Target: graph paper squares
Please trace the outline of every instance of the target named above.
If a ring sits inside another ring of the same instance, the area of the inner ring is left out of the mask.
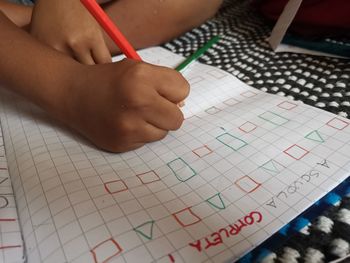
[[[336,117],[332,119],[325,124],[327,125],[338,130],[342,130],[346,128],[349,124],[349,123],[343,120]]]
[[[213,152],[207,145],[204,145],[200,147],[193,150],[191,151],[199,157],[201,158],[210,154]]]
[[[149,184],[154,182],[159,181],[161,180],[159,176],[156,172],[152,170],[153,171],[145,172],[147,173],[138,174],[137,176],[143,184]]]
[[[215,138],[223,144],[232,149],[235,151],[237,151],[243,147],[247,145],[248,145],[245,141],[228,133],[225,133]]]
[[[297,107],[297,104],[294,103],[289,101],[284,101],[277,105],[278,107],[283,109],[290,110],[295,109],[293,108]]]
[[[167,164],[174,174],[179,181],[184,182],[190,179],[197,174],[195,170],[188,165],[182,158],[178,158],[168,163]]]
[[[114,257],[118,256],[122,251],[122,249],[120,245],[112,238],[111,238],[104,241],[97,245],[92,249],[91,250],[95,263],[106,263]]]
[[[255,124],[248,121],[246,122],[239,127],[240,130],[246,133],[247,133],[251,132],[257,128],[257,126]]]
[[[115,181],[111,181],[104,183],[105,190],[110,194],[113,194],[121,192],[128,190],[128,188],[124,181],[122,180],[113,180]]]
[[[298,145],[294,144],[285,150],[283,152],[289,156],[296,160],[298,160],[302,159],[305,155],[309,153],[309,151]]]
[[[235,181],[235,185],[243,191],[247,193],[250,193],[254,191],[260,187],[262,185],[251,178],[247,175],[246,175]]]
[[[259,119],[260,118],[266,121],[275,125],[280,126],[288,122],[289,120],[280,115],[270,111],[268,111],[259,115]]]
[[[185,227],[193,225],[201,221],[201,219],[192,211],[190,207],[188,207],[173,214],[174,217],[179,224],[183,227]]]

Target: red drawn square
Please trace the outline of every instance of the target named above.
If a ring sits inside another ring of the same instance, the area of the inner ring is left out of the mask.
[[[122,249],[118,243],[112,238],[111,238],[104,241],[97,245],[92,249],[90,251],[93,255],[93,256],[95,263],[105,263],[109,261],[112,258],[119,255],[122,251]]]
[[[214,69],[216,70],[212,70],[207,73],[217,79],[221,79],[227,76],[225,73],[226,72],[221,71]]]
[[[201,221],[201,219],[192,211],[190,207],[189,207],[172,214],[178,223],[183,227],[185,227],[193,225]]]
[[[285,150],[283,152],[289,156],[296,160],[300,160],[302,158],[307,154],[309,153],[309,151],[298,145],[294,144]]]
[[[202,146],[196,149],[192,150],[193,153],[197,155],[197,156],[201,158],[210,154],[213,152],[207,145],[203,145],[205,146]]]
[[[199,121],[200,119],[201,118],[196,115],[192,115],[187,117],[186,116],[185,120],[189,120],[190,119],[194,121]]]
[[[196,76],[196,77],[189,79],[188,81],[191,86],[196,84],[202,81],[203,79],[204,78],[200,76]]]
[[[258,127],[255,124],[248,121],[246,122],[239,127],[240,130],[246,133],[248,133],[256,129]]]
[[[228,98],[230,99],[225,100],[223,103],[229,106],[233,106],[241,102],[233,98]]]
[[[111,181],[104,183],[104,186],[106,190],[109,194],[113,194],[125,191],[126,190],[128,190],[128,188],[126,184],[125,184],[123,180],[113,180],[115,181]]]
[[[161,180],[160,178],[156,172],[152,170],[153,171],[149,171],[145,173],[139,174],[137,176],[143,184],[149,184],[156,181],[160,181]]]
[[[246,175],[235,181],[236,186],[246,193],[250,193],[254,191],[261,186],[261,185],[262,184],[257,182],[247,175]]]
[[[342,130],[348,126],[349,124],[349,123],[339,118],[336,117],[332,119],[325,124],[327,125],[338,130]]]
[[[283,109],[290,110],[298,106],[296,105],[298,104],[293,103],[289,101],[284,101],[279,104],[277,106]]]
[[[241,96],[248,98],[249,98],[253,97],[257,95],[258,94],[252,91],[247,91],[240,94],[243,95]]]
[[[213,115],[218,113],[222,110],[214,106],[212,107],[211,107],[205,110],[206,113]]]

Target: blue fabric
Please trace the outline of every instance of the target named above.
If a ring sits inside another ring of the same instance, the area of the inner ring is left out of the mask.
[[[7,0],[10,2],[18,4],[27,5],[33,5],[35,1],[36,0]]]

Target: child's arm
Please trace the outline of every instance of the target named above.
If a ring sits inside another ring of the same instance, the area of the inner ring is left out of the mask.
[[[199,25],[215,14],[222,2],[222,0],[114,0],[102,5],[107,13],[136,48],[142,48],[154,45],[158,45],[178,36],[194,27]],[[100,29],[98,25],[80,2],[80,0],[37,0],[33,12],[31,28],[31,33],[43,42],[74,57],[79,61],[88,64],[101,63],[110,62],[110,52],[114,54],[120,52],[116,46]]]
[[[75,129],[101,148],[115,152],[130,150],[141,146],[146,143],[163,138],[169,130],[174,130],[179,128],[183,120],[183,116],[177,104],[187,96],[189,91],[188,83],[180,74],[173,70],[130,60],[102,65],[88,66],[80,64],[69,57],[42,44],[14,25],[0,11],[0,84],[28,98],[47,111],[53,116]]]
[[[195,27],[200,25],[215,14],[224,0],[117,0],[104,5],[104,8],[107,13],[118,26],[132,44],[137,49],[164,43],[188,31]],[[118,50],[113,42],[106,36],[106,41],[110,51],[115,54]]]

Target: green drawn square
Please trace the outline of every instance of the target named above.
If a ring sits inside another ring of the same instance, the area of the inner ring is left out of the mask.
[[[226,146],[234,150],[235,151],[237,151],[247,145],[249,144],[243,140],[228,133],[224,133],[224,134],[217,136],[216,139]],[[231,145],[224,140],[225,135],[226,136],[230,137],[228,138],[240,142],[240,145],[237,146]]]
[[[172,171],[176,177],[179,181],[184,182],[190,179],[197,174],[195,170],[181,158],[180,157],[168,163],[167,164],[167,165]],[[181,177],[180,173],[179,175],[179,170],[184,170],[182,169],[187,169],[190,173],[190,175],[185,177],[186,178]],[[177,162],[179,162],[183,164],[185,166],[178,169],[174,169],[176,168],[172,165]]]
[[[258,116],[260,118],[275,125],[280,126],[288,122],[290,120],[280,115],[270,111],[266,111]]]

